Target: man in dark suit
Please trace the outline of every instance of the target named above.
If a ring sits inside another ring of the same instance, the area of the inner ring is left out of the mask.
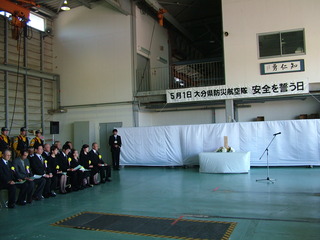
[[[42,156],[43,151],[43,147],[40,145],[36,150],[35,148],[36,153],[30,159],[30,166],[32,171],[34,175],[43,176],[41,177],[45,179],[45,185],[42,193],[45,198],[47,198],[51,196],[50,188],[51,182],[51,178],[49,171],[47,174],[46,170],[48,169],[48,166],[45,165],[47,164]],[[39,193],[39,195],[38,196],[34,196],[35,200],[39,200],[42,198]]]
[[[50,144],[47,143],[43,145],[43,150],[44,150],[42,155],[46,160],[50,155],[50,148],[51,148]]]
[[[100,181],[101,183],[110,182],[111,173],[111,169],[109,165],[108,165],[103,161],[102,157],[98,151],[99,150],[99,146],[97,143],[93,143],[92,145],[92,149],[89,153],[89,158],[93,161],[91,162],[96,162],[98,163],[98,167],[100,174]]]
[[[31,178],[32,175],[30,167],[29,159],[27,158],[28,156],[28,152],[27,150],[23,150],[21,153],[20,157],[15,158],[12,162],[13,165],[15,169],[15,176],[19,179],[26,180],[26,184],[30,186],[28,186],[27,197],[27,203],[31,203],[32,201],[32,196],[35,184],[34,179]],[[42,189],[43,189],[45,182],[43,179],[39,179],[39,180],[43,180],[42,185]]]
[[[27,184],[31,185],[30,186],[30,191],[27,192],[27,203],[31,203],[33,198],[37,200],[41,200],[43,189],[46,182],[43,178],[35,179],[32,178],[33,175],[30,166],[30,162],[28,158],[28,154],[29,155],[27,150],[22,150],[21,153],[20,157],[18,157],[12,161],[14,168],[15,168],[16,176],[20,179],[26,180]],[[33,191],[35,187],[35,186],[37,187],[33,194]]]
[[[9,150],[5,150],[1,159],[0,160],[0,189],[7,189],[8,191],[8,208],[14,208],[16,203],[19,205],[25,205],[27,201],[25,201],[29,185],[26,184],[26,182],[20,184],[16,184],[19,182],[23,182],[22,179],[17,179],[15,176],[15,169],[11,162],[11,151]],[[15,201],[16,197],[16,188],[19,188],[20,190],[17,202]]]
[[[118,134],[117,128],[113,130],[113,136],[112,134],[109,138],[109,144],[111,148],[112,157],[113,169],[116,170],[120,170],[119,166],[120,158],[120,150],[122,143],[121,138]]]

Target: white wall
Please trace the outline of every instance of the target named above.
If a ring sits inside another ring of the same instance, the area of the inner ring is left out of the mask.
[[[248,107],[239,107],[236,109],[238,118],[237,122],[245,122],[256,121],[257,116],[264,116],[265,121],[292,120],[297,119],[302,114],[320,114],[320,102],[312,97],[309,97],[303,100],[269,101],[271,102],[243,104]],[[179,125],[205,124],[216,123],[225,123],[226,121],[225,109],[219,109],[211,110],[191,110],[187,111],[157,112],[156,113],[150,112],[139,112],[139,126],[156,126]]]
[[[308,115],[313,114],[320,113],[319,109],[320,105],[318,101],[313,98],[308,98],[305,100],[298,100],[278,101],[274,101],[263,103],[258,103],[250,104],[251,108],[238,108],[238,121],[241,122],[255,121],[258,116],[264,116],[265,121],[284,120],[293,120],[298,118],[302,114],[306,114]]]
[[[116,11],[109,8],[107,4],[102,1],[93,5],[92,9],[82,7],[78,7],[67,12],[60,13],[58,18],[54,21],[55,27],[54,37],[56,73],[60,74],[61,78],[61,105],[72,105],[100,103],[128,101],[132,100],[132,52],[131,25],[130,16],[126,16]]]
[[[123,126],[131,127],[133,123],[132,105],[130,103],[133,98],[133,69],[132,54],[133,50],[131,32],[131,16],[124,15],[112,9],[103,1],[92,4],[93,8],[78,7],[67,12],[60,13],[58,18],[54,21],[54,38],[55,70],[61,77],[61,106],[71,106],[93,104],[89,107],[73,108],[69,108],[67,113],[54,115],[54,120],[60,122],[60,134],[55,135],[55,139],[64,142],[68,140],[73,141],[73,123],[77,121],[90,121],[90,142],[99,141],[99,123],[118,122],[123,122]],[[109,104],[104,106],[96,105],[101,103],[105,103]],[[120,103],[122,104],[110,105],[110,103]]]
[[[210,110],[195,110],[191,111],[183,111],[161,112],[155,112],[157,113],[150,112],[139,112],[139,126],[159,126],[176,125],[180,125],[203,124],[208,124],[214,122],[214,111]]]
[[[152,18],[136,7],[136,32],[137,44],[138,50],[137,48],[138,53],[142,53],[139,50],[139,46],[140,46],[151,51],[149,56],[151,63],[151,67],[167,67],[169,63],[169,59],[168,42],[168,34],[167,29],[159,25],[158,21]],[[162,63],[157,60],[158,56],[163,58],[167,60],[168,62],[167,64]],[[162,46],[163,50],[160,49],[160,46]]]
[[[320,30],[317,26],[320,1],[316,0],[309,0],[308,4],[295,0],[222,0],[223,7],[224,31],[229,31],[229,36],[224,38],[226,75],[226,81],[228,85],[249,84],[270,81],[277,81],[292,79],[307,79],[311,82],[319,82],[319,71],[318,64],[320,57],[320,49],[317,42],[320,37]],[[54,36],[56,73],[61,74],[61,105],[75,105],[120,102],[128,102],[132,101],[133,46],[132,45],[130,16],[126,16],[111,9],[101,2],[93,5],[93,10],[81,7],[59,14],[59,18],[55,20],[55,29]],[[60,121],[60,134],[55,137],[62,141],[73,140],[73,122],[78,121],[90,121],[90,141],[99,141],[99,123],[114,122],[123,122],[124,127],[133,127],[133,119],[132,106],[128,105],[110,105],[103,107],[94,107],[71,109],[65,114],[54,114],[54,121]],[[295,57],[277,58],[258,60],[258,52],[257,33],[286,30],[298,28],[305,28],[306,38],[306,55]],[[265,120],[277,120],[294,119],[300,114],[310,114],[319,112],[319,103],[311,98],[305,101],[284,101],[250,104],[251,108],[238,108],[239,121],[251,121],[258,116],[265,116]],[[190,124],[222,123],[226,121],[224,109],[213,110],[180,111],[155,113],[139,112],[139,126],[181,125]],[[137,29],[136,36],[137,45],[149,49],[151,41],[150,57],[151,67],[160,67],[166,65],[156,60],[158,56],[168,59],[168,51],[167,30],[159,26],[156,21],[136,9],[135,20]],[[305,58],[306,71],[301,73],[292,73],[261,76],[259,70],[259,63],[264,62],[288,60]],[[160,46],[164,46],[164,50],[160,51]],[[154,26],[154,35],[151,39]]]
[[[142,55],[150,59],[150,68],[154,70],[151,71],[151,85],[150,83],[151,90],[158,89],[155,87],[160,85],[158,84],[164,84],[163,79],[167,80],[164,86],[168,86],[169,81],[169,72],[167,67],[169,66],[169,57],[168,34],[167,29],[159,25],[158,21],[152,18],[136,7],[136,35],[137,53]],[[150,54],[143,53],[140,49],[142,47],[150,51]],[[166,63],[161,62],[157,59],[160,57],[164,59],[168,62]],[[159,68],[156,70],[153,68]],[[166,74],[165,76],[162,74]]]
[[[320,50],[319,46],[320,32],[319,24],[320,18],[320,0],[312,0],[304,1],[298,0],[222,0],[223,18],[223,31],[228,32],[229,36],[224,38],[224,44],[226,80],[226,84],[230,85],[272,82],[278,82],[286,80],[307,80],[310,82],[320,82],[319,62],[320,56]],[[279,31],[296,29],[305,28],[305,35],[306,55],[276,58],[258,59],[258,47],[257,34]],[[305,72],[267,75],[260,75],[259,63],[293,60],[304,59],[306,67]]]
[[[55,139],[59,140],[63,143],[68,140],[74,141],[73,136],[73,123],[79,121],[89,121],[90,129],[90,143],[100,141],[99,136],[99,123],[122,122],[124,127],[132,127],[133,120],[132,107],[131,105],[112,105],[114,106],[95,107],[68,109],[68,113],[54,115],[55,121],[60,121],[60,134],[55,135]]]

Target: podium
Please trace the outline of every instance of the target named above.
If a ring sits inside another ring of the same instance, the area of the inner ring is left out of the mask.
[[[248,173],[250,170],[250,152],[229,152],[225,153],[219,152],[203,152],[199,154],[199,166],[200,164],[199,172],[204,173]]]

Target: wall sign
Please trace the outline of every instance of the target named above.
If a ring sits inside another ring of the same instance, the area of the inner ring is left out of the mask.
[[[223,85],[224,86],[198,87],[192,88],[178,89],[166,90],[167,103],[189,102],[196,101],[202,101],[223,100],[227,99],[250,98],[287,95],[309,93],[309,86],[307,82],[303,80],[299,81],[285,81],[278,83],[270,83],[254,85],[244,86],[239,86],[235,87]]]
[[[288,61],[275,62],[265,63],[261,63],[260,66],[261,75],[272,74],[284,73],[295,72],[300,72],[305,70],[304,67],[304,60],[302,59],[298,60]]]

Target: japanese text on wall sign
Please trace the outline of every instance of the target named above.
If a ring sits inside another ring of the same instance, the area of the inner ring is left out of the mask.
[[[289,82],[286,82],[269,84],[253,85],[249,87],[245,86],[241,87],[229,87],[225,86],[213,87],[202,87],[182,89],[166,90],[167,99],[167,103],[198,101],[218,100],[244,98],[257,97],[276,96],[294,94],[300,94],[309,92],[308,85],[303,81],[293,81]]]
[[[302,58],[301,60],[285,61],[277,62],[265,63],[261,63],[260,66],[261,73],[262,75],[271,74],[284,73],[293,72],[297,72],[304,71],[304,61]]]

